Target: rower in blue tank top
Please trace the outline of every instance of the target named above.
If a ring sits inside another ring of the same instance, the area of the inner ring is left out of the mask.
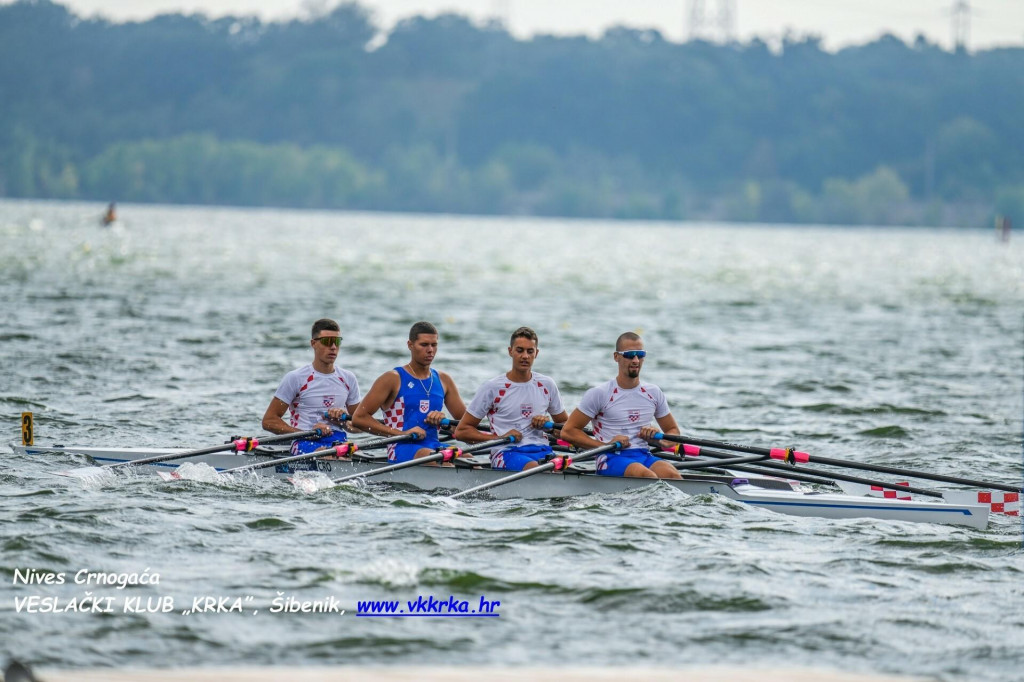
[[[465,406],[450,375],[430,368],[437,351],[438,335],[435,326],[426,322],[418,322],[411,327],[407,344],[411,355],[410,362],[385,373],[376,380],[361,402],[353,418],[353,424],[360,429],[376,435],[387,436],[415,434],[418,440],[389,445],[389,461],[402,462],[431,454],[440,448],[437,428],[445,415],[445,407],[455,420],[461,419]],[[383,415],[382,421],[374,417],[379,409]]]

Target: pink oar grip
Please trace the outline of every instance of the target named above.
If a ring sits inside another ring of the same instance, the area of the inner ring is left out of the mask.
[[[572,464],[572,458],[569,456],[565,456],[563,457],[557,457],[552,460],[554,464],[553,471],[557,472],[562,470],[566,468]]]
[[[804,452],[797,451],[793,451],[783,448],[772,448],[770,451],[770,458],[787,461],[791,452],[794,461],[801,463],[805,463],[809,462],[809,454]]]

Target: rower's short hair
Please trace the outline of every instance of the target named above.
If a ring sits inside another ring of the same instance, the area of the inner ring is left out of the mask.
[[[525,338],[534,341],[539,347],[539,338],[535,331],[531,327],[523,326],[513,332],[510,338],[510,346],[513,346],[516,339],[519,338]]]
[[[416,341],[420,334],[438,335],[438,331],[434,325],[425,321],[419,321],[412,325],[409,332],[409,341]]]
[[[624,332],[617,338],[616,345],[616,351],[620,350],[624,342],[629,341],[640,341],[642,340],[640,336],[634,332]]]
[[[311,338],[316,339],[320,332],[327,330],[340,332],[340,327],[336,321],[328,318],[321,318],[313,323],[311,331]]]

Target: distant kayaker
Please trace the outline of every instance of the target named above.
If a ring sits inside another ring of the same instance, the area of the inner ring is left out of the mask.
[[[1009,241],[1012,227],[1012,222],[1010,217],[1001,215],[996,217],[997,232],[1001,241],[1005,243]]]
[[[661,389],[655,385],[640,380],[640,373],[647,353],[640,335],[626,331],[618,337],[613,357],[618,366],[617,378],[588,390],[561,430],[561,438],[584,450],[594,449],[611,442],[620,442],[623,449],[596,457],[598,475],[636,477],[681,478],[679,472],[667,461],[650,454],[649,443],[658,432],[678,436],[680,432]],[[583,430],[592,421],[595,439],[590,437]],[[651,425],[652,419],[657,422],[658,428]]]
[[[342,340],[339,324],[330,318],[318,319],[312,326],[310,345],[314,353],[313,362],[286,374],[270,403],[262,420],[262,428],[276,434],[280,434],[317,429],[324,434],[319,440],[296,440],[292,446],[293,453],[300,454],[331,446],[346,441],[347,435],[343,428],[333,427],[324,418],[325,411],[331,420],[341,421],[354,413],[361,399],[358,383],[353,372],[335,366]],[[290,412],[288,423],[283,418],[286,411]]]
[[[114,223],[117,219],[116,208],[116,204],[112,201],[108,206],[104,215],[102,221],[103,226],[109,226]]]

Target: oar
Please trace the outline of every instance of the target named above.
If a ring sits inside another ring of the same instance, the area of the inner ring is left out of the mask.
[[[445,448],[437,451],[433,454],[392,465],[382,467],[346,476],[332,480],[330,485],[324,487],[324,489],[338,486],[350,480],[378,475],[398,470],[441,460],[449,462],[460,454],[465,454],[484,450],[515,441],[514,437],[508,436],[461,449],[457,448]],[[296,487],[301,487],[299,483],[293,481]]]
[[[394,443],[418,439],[418,434],[412,433],[396,436],[381,438],[360,443],[348,442],[335,446],[322,449],[307,453],[280,458],[258,463],[246,465],[220,471],[220,474],[240,473],[242,472],[267,468],[313,458],[323,455],[334,454],[338,456],[350,455],[359,450],[367,450],[382,447]]]
[[[84,478],[100,475],[108,471],[122,467],[143,465],[188,458],[221,452],[233,449],[239,452],[249,452],[261,444],[269,444],[294,440],[318,435],[319,431],[315,430],[289,433],[259,439],[250,437],[246,438],[238,438],[223,444],[181,453],[167,453],[150,457],[100,466],[86,467],[80,469],[58,472],[57,475]]]
[[[1007,492],[1024,492],[1022,488],[996,483],[958,477],[934,474],[901,468],[870,464],[810,455],[790,448],[766,448],[738,445],[728,443],[682,436],[668,435],[660,433],[655,435],[655,439],[676,442],[688,446],[696,451],[688,454],[700,454],[700,446],[719,447],[728,450],[766,455],[773,459],[782,460],[791,464],[808,462],[923,479],[1000,490]]]
[[[767,457],[761,455],[745,455],[743,456],[711,461],[684,461],[673,466],[677,469],[696,469],[729,466],[744,464],[761,461]],[[660,452],[655,454],[660,457]]]
[[[935,497],[944,497],[941,492],[916,487],[898,483],[890,483],[828,471],[801,467],[798,471],[809,474],[830,479],[877,486],[884,488]],[[775,471],[784,472],[783,475],[797,480],[804,480],[799,474],[795,474],[792,466],[772,462],[760,461],[756,467],[740,466],[734,466],[739,471],[764,474],[766,468]],[[739,459],[735,455],[723,452],[690,446],[686,451],[688,455],[693,456],[697,455],[711,457],[717,459],[714,464],[708,463],[709,466],[722,466],[731,460]],[[656,456],[664,457],[669,453],[661,452],[654,452]],[[665,437],[663,433],[661,440],[669,440],[674,437]]]
[[[621,448],[622,444],[617,441],[593,449],[582,452],[575,456],[556,456],[546,463],[533,468],[522,471],[451,495],[448,499],[453,499],[513,482],[534,475],[553,470],[561,470],[576,462],[586,461],[600,454]]]

